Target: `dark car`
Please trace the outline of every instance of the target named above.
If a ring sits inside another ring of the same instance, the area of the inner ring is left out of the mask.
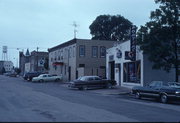
[[[132,88],[132,93],[135,94],[135,98],[139,98],[140,99],[142,97],[148,97],[155,98],[159,100],[163,103],[167,103],[170,100],[180,100],[180,83],[174,82],[155,81],[152,81],[149,85],[144,87],[140,86],[136,86]]]
[[[43,73],[37,72],[27,72],[29,73],[25,73],[23,77],[24,79],[25,80],[32,81],[32,78],[35,77],[39,76],[39,75]]]
[[[73,88],[78,88],[80,90],[85,90],[89,88],[102,88],[100,87],[105,88],[113,88],[111,87],[116,85],[116,81],[115,80],[111,80],[101,79],[100,77],[96,76],[83,76],[81,77],[80,77],[76,80],[70,82],[68,86],[68,87]]]

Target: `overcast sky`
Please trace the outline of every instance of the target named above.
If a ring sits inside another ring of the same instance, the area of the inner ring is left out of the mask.
[[[138,26],[143,25],[149,21],[150,12],[154,10],[158,7],[153,0],[0,0],[0,59],[2,59],[2,46],[8,46],[8,60],[12,60],[14,62],[14,66],[17,66],[19,50],[18,52],[17,48],[19,48],[25,52],[28,47],[30,51],[36,50],[36,46],[40,48],[39,51],[47,51],[47,48],[50,48],[74,38],[74,34],[73,32],[74,28],[72,25],[74,21],[79,25],[77,29],[78,31],[77,38],[84,39],[91,39],[89,27],[94,20],[95,20],[97,16],[106,14],[115,15],[121,15],[132,22],[134,24]]]

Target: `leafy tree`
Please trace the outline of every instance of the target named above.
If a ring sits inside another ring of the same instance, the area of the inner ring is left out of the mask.
[[[91,35],[92,35],[92,39],[101,40],[114,40],[118,41],[127,40],[129,39],[129,36],[130,28],[132,24],[129,20],[124,18],[123,16],[119,15],[114,16],[108,15],[101,15],[97,17],[89,27]]]
[[[175,68],[176,75],[174,80],[178,82],[178,70],[180,66],[180,57],[179,59],[180,51],[180,16],[180,0],[155,0],[155,3],[160,4],[159,8],[154,11],[151,12],[150,21],[145,24],[145,26],[141,26],[141,27],[138,32],[138,35],[137,40],[140,47],[143,50],[144,54],[148,54],[148,56],[149,60],[153,62],[153,68],[156,69],[161,69],[161,68],[167,71],[168,72],[173,68]]]
[[[2,75],[4,73],[6,73],[6,71],[4,67],[3,67],[1,71]]]
[[[44,67],[47,71],[49,68],[49,60],[50,59],[46,58],[44,63]]]
[[[18,74],[22,73],[21,72],[21,69],[19,68],[14,68],[15,72]]]

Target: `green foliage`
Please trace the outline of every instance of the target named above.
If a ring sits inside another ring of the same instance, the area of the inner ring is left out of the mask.
[[[146,23],[145,26],[141,26],[141,27],[138,32],[137,40],[140,47],[143,50],[144,54],[148,54],[149,58],[149,60],[153,62],[154,63],[153,68],[158,69],[162,68],[167,71],[168,71],[172,68],[176,68],[176,82],[178,77],[178,73],[179,61],[178,54],[180,54],[180,48],[178,44],[177,40],[180,40],[180,0],[155,0],[156,3],[160,4],[159,9],[155,9],[157,10],[151,12],[151,16],[150,17],[151,21]]]
[[[20,68],[14,68],[15,72],[18,74],[20,74],[21,70]]]
[[[1,74],[6,73],[6,71],[4,67],[1,69],[1,73],[3,73]]]
[[[91,35],[92,35],[92,39],[101,40],[114,40],[118,41],[127,40],[131,37],[129,37],[130,28],[132,24],[129,20],[124,18],[123,16],[119,15],[114,16],[108,15],[101,15],[97,17],[89,27]]]

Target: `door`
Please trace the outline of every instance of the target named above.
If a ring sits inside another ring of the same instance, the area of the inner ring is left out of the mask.
[[[111,61],[113,62],[110,62],[110,79],[113,80],[115,79],[115,61]]]
[[[69,67],[69,69],[68,73],[69,73],[68,79],[70,82],[71,78],[71,67]]]

